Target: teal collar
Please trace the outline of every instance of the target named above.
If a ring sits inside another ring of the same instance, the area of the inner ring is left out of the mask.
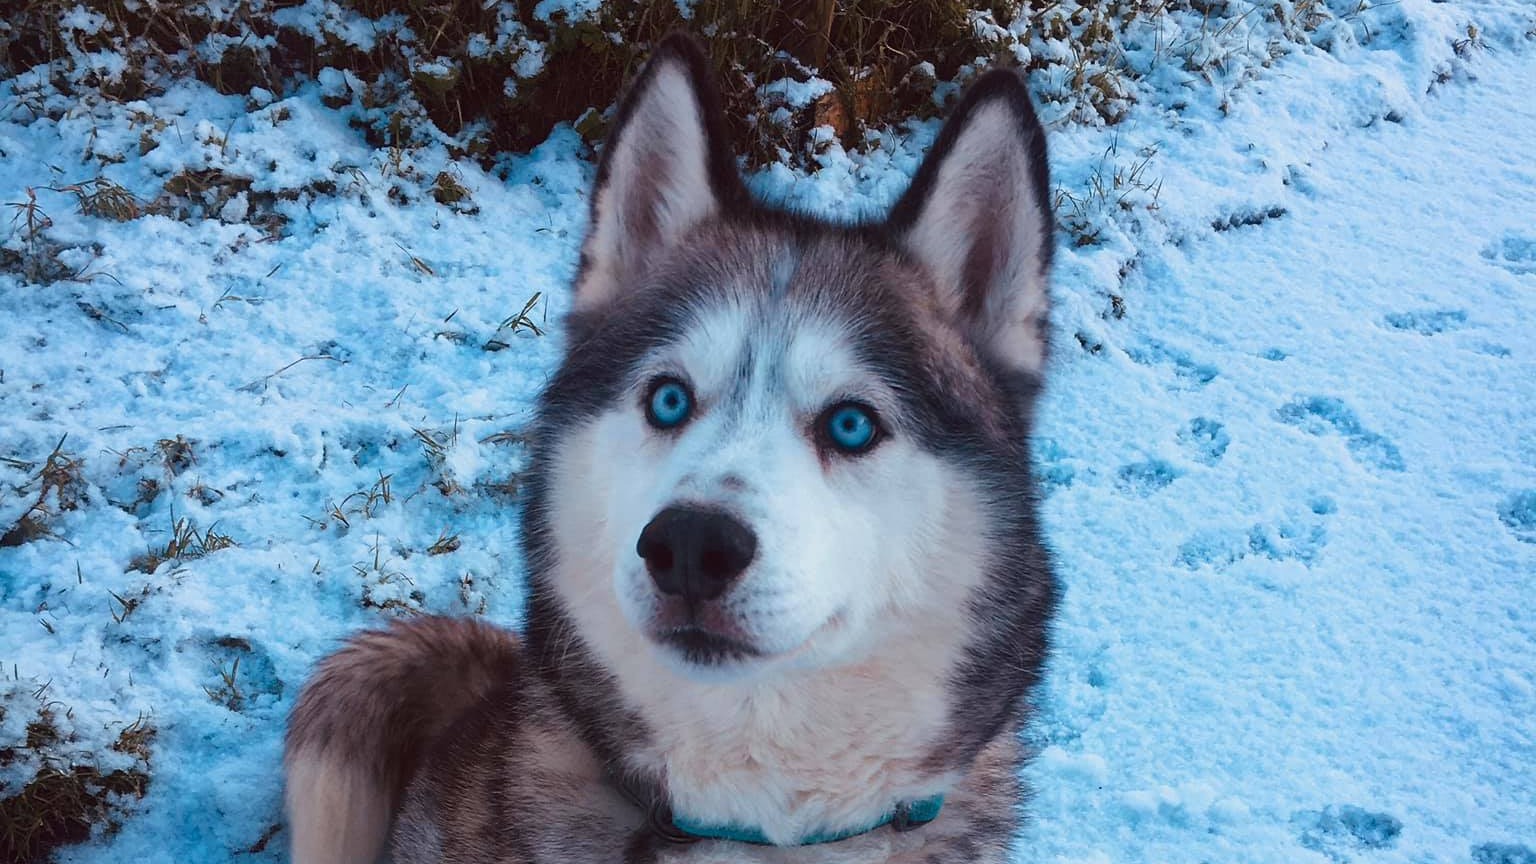
[[[802,838],[795,845],[804,846],[836,842],[864,834],[891,825],[895,831],[908,831],[937,819],[944,802],[944,794],[938,794],[931,797],[899,803],[875,822],[863,828],[833,832],[818,832]],[[760,845],[773,845],[759,829],[732,824],[711,825],[672,814],[669,826],[682,836],[665,835],[678,842],[689,842],[702,839],[722,840]]]

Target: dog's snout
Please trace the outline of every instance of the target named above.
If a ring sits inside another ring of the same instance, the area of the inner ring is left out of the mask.
[[[721,596],[753,560],[758,545],[755,534],[737,519],[719,512],[670,506],[657,514],[642,530],[636,547],[657,587],[662,593],[692,600],[712,600]]]

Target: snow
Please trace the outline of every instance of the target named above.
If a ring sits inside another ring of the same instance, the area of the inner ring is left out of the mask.
[[[1536,106],[1524,95],[1536,82],[1530,55],[1480,60],[1469,84],[1437,90],[1409,119],[1338,136],[1268,202],[1286,208],[1283,217],[1144,250],[1126,290],[1127,317],[1108,329],[1129,350],[1069,355],[1052,382],[1042,435],[1054,442],[1045,459],[1061,480],[1047,502],[1048,521],[1070,581],[1057,661],[1045,691],[1039,736],[1049,755],[1029,771],[1038,791],[1032,840],[1040,859],[1314,861],[1463,861],[1482,843],[1536,843],[1536,616],[1536,546],[1506,517],[1536,490],[1536,284],[1505,256],[1509,238],[1536,234]],[[1108,768],[1084,784],[1070,757],[1102,759]]]
[[[1055,654],[1029,735],[1041,754],[1027,771],[1035,795],[1019,861],[1523,862],[1536,841],[1536,195],[1536,18],[1517,3],[1437,4],[1404,0],[1214,85],[1147,57],[1148,93],[1115,128],[1082,123],[1073,103],[1043,101],[1066,232],[1056,273],[1055,353],[1037,440],[1047,523],[1066,589]],[[48,535],[0,551],[0,743],[16,740],[46,701],[80,753],[111,767],[135,762],[107,745],[141,716],[154,728],[149,789],[114,835],[62,851],[60,861],[222,862],[258,843],[278,821],[281,723],[310,664],[346,633],[405,607],[521,620],[513,478],[532,398],[557,359],[592,167],[579,136],[562,126],[539,148],[488,173],[430,146],[407,156],[373,149],[323,97],[356,85],[329,68],[295,94],[244,99],[187,83],[133,106],[80,102],[60,120],[34,119],[35,73],[0,83],[0,201],[25,203],[29,186],[52,225],[34,239],[21,218],[0,230],[0,248],[21,256],[46,243],[76,277],[41,285],[0,274],[0,532],[37,501],[39,470],[54,447],[81,461],[82,489],[48,492]],[[866,155],[827,141],[812,175],[773,166],[750,179],[762,195],[841,217],[873,214],[898,196],[938,126],[930,121],[880,136]],[[64,185],[103,175],[147,202],[184,169],[250,178],[247,187],[200,191],[201,220],[151,214],[123,222],[80,214]],[[180,521],[236,545],[149,567]],[[468,188],[479,213],[464,216],[427,193],[440,171]],[[345,33],[347,16],[324,3],[294,9]],[[1453,48],[1474,13],[1486,46]],[[282,861],[283,834],[244,861]],[[0,771],[10,785],[37,769],[22,759]],[[287,222],[279,240],[257,226],[273,213]]]

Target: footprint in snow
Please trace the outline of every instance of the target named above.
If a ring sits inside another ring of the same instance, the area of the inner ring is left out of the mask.
[[[1299,841],[1304,847],[1324,854],[1338,862],[1348,861],[1352,853],[1393,848],[1403,828],[1400,820],[1388,814],[1369,811],[1354,805],[1330,805],[1319,811],[1300,811],[1293,816],[1292,823],[1300,830]]]
[[[1195,417],[1177,433],[1177,442],[1193,459],[1209,466],[1214,466],[1220,462],[1231,441],[1230,435],[1226,432],[1223,423],[1204,417]]]
[[[1282,422],[1296,426],[1315,436],[1337,434],[1343,438],[1352,457],[1358,462],[1377,469],[1392,471],[1405,471],[1405,464],[1397,446],[1387,438],[1363,427],[1357,416],[1342,400],[1335,397],[1314,396],[1297,399],[1277,410],[1276,417]]]
[[[282,697],[284,686],[268,653],[262,646],[242,637],[217,635],[206,631],[201,635],[182,641],[177,648],[195,658],[202,671],[202,686],[209,699],[233,711],[243,712],[255,707],[270,707]]]
[[[1507,233],[1484,248],[1481,254],[1484,259],[1517,275],[1536,275],[1536,237],[1519,235],[1512,232]]]
[[[1126,353],[1132,361],[1144,366],[1171,370],[1175,379],[1169,385],[1172,389],[1187,390],[1200,388],[1210,383],[1220,373],[1216,367],[1195,361],[1188,353],[1154,340],[1148,340],[1141,345],[1129,348]]]
[[[1154,459],[1143,462],[1135,463],[1122,466],[1117,472],[1116,485],[1119,490],[1128,494],[1145,497],[1165,488],[1184,473],[1166,461]]]
[[[1472,864],[1536,864],[1536,852],[1529,847],[1521,844],[1483,843],[1472,848]]]
[[[1070,487],[1074,482],[1076,475],[1076,469],[1070,460],[1070,455],[1056,440],[1047,438],[1037,441],[1034,447],[1034,456],[1036,476],[1043,491],[1047,496],[1058,489]]]
[[[1197,570],[1204,566],[1225,567],[1247,557],[1260,557],[1275,561],[1295,561],[1309,565],[1319,557],[1329,541],[1325,518],[1335,512],[1336,504],[1331,498],[1321,496],[1309,501],[1307,513],[1290,513],[1275,521],[1257,523],[1245,530],[1220,529],[1196,533],[1182,544],[1175,562],[1191,570]]]
[[[1387,327],[1402,332],[1410,332],[1422,335],[1435,335],[1462,328],[1467,322],[1467,312],[1459,309],[1429,309],[1424,310],[1390,313],[1384,316],[1384,322]]]
[[[1536,490],[1526,490],[1511,494],[1498,506],[1499,519],[1519,540],[1529,543],[1536,543]]]

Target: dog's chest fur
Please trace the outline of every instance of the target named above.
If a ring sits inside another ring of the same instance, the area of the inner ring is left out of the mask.
[[[924,629],[960,631],[956,615],[935,612],[923,622],[910,622],[911,637],[886,646],[865,663],[828,673],[790,675],[779,686],[761,688],[745,701],[727,701],[705,687],[663,688],[642,703],[650,741],[629,755],[629,765],[665,780],[674,809],[696,820],[757,826],[774,839],[798,837],[831,826],[855,826],[868,822],[900,801],[921,798],[946,790],[955,782],[944,743],[952,702],[943,691],[945,679],[961,648],[952,639]]]
[[[532,678],[521,680],[450,733],[411,786],[394,831],[394,864],[461,862],[508,864],[584,861],[636,864],[697,864],[735,862],[770,864],[874,864],[987,864],[1004,861],[1017,824],[1019,746],[1016,730],[1004,730],[953,784],[939,819],[904,834],[885,827],[839,843],[783,848],[714,841],[675,845],[651,831],[640,808],[625,798],[568,721],[562,717],[552,694]],[[812,773],[799,750],[771,748],[759,752],[786,782],[780,793],[802,781],[826,784],[829,803],[837,790],[856,790],[860,778],[837,775],[833,762]],[[727,783],[748,781],[747,767],[740,758],[714,766]],[[709,766],[699,759],[687,767],[707,772]],[[866,780],[882,771],[865,763]],[[924,773],[921,764],[913,763],[913,774]],[[846,760],[840,765],[853,766],[863,760]]]
[[[637,754],[636,764],[665,778],[675,810],[700,820],[758,826],[771,836],[788,838],[810,833],[825,825],[856,825],[891,807],[897,800],[926,797],[952,783],[932,754],[945,719],[940,694],[922,692],[932,679],[901,680],[887,657],[882,662],[837,678],[808,681],[798,693],[762,692],[741,705],[701,711],[697,704],[669,703],[653,708],[652,743]]]

